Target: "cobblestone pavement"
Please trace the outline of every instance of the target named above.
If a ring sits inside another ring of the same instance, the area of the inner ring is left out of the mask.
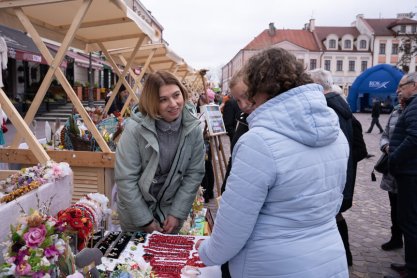
[[[371,182],[371,173],[374,165],[381,153],[379,149],[379,142],[380,136],[378,128],[375,126],[371,134],[364,133],[364,137],[367,146],[368,152],[375,156],[368,159],[365,159],[358,164],[353,206],[351,209],[344,213],[349,229],[351,251],[353,255],[353,266],[349,268],[350,278],[381,278],[385,275],[390,274],[397,274],[389,268],[391,262],[404,263],[403,249],[388,252],[381,249],[381,245],[390,239],[390,228],[391,226],[388,193],[380,188],[380,183],[382,175],[376,172],[377,182]],[[361,122],[364,132],[367,130],[371,122],[371,115],[363,113],[356,113],[355,116]],[[223,145],[228,157],[229,144],[228,139],[225,135],[222,139]],[[388,118],[388,114],[383,114],[380,118],[380,123],[384,128]],[[208,206],[213,210],[215,217],[216,205],[215,200],[211,200]]]

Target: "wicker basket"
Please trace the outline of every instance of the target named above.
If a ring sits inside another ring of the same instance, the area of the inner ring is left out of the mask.
[[[64,147],[66,149],[72,149],[76,151],[91,151],[92,149],[92,145],[91,141],[87,141],[69,132],[66,127],[64,127],[61,132],[61,143]],[[69,146],[68,141],[70,141],[70,145]]]

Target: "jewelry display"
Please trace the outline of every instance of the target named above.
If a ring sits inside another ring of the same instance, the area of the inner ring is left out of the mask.
[[[109,232],[109,234],[101,241],[100,241],[96,247],[101,251],[103,255],[107,253],[106,252],[112,244],[119,236],[122,233],[120,232]]]
[[[123,251],[129,242],[133,235],[133,233],[131,232],[125,232],[127,233],[122,233],[118,238],[116,244],[115,242],[114,246],[106,256],[106,257],[114,259],[118,259],[120,255]]]

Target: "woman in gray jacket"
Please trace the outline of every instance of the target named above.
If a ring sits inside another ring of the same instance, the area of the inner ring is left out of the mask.
[[[391,230],[391,239],[387,242],[381,245],[381,248],[386,251],[398,249],[403,247],[403,241],[402,236],[403,234],[401,230],[398,222],[397,209],[397,185],[394,177],[389,173],[383,175],[380,187],[384,190],[388,191],[389,198],[391,210],[391,219],[392,223]],[[401,94],[397,96],[400,103],[394,110],[390,115],[384,131],[381,137],[380,142],[380,151],[388,153],[389,151],[389,141],[394,130],[398,119],[401,114],[403,101],[402,100]]]
[[[118,212],[121,226],[123,231],[142,231],[150,233],[156,231],[167,233],[177,233],[190,212],[191,207],[204,174],[204,142],[199,120],[193,115],[191,105],[186,104],[188,97],[188,92],[175,76],[168,72],[160,71],[149,75],[145,83],[139,104],[139,112],[133,114],[127,123],[116,150],[115,178],[118,189]]]

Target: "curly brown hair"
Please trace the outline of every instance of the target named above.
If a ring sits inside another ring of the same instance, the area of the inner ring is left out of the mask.
[[[282,48],[270,48],[257,54],[250,58],[245,66],[243,79],[248,87],[248,91],[247,91],[249,99],[252,99],[258,92],[262,92],[268,94],[270,99],[280,94],[293,88],[314,82],[306,72],[303,65],[301,62],[297,61],[295,56]]]

